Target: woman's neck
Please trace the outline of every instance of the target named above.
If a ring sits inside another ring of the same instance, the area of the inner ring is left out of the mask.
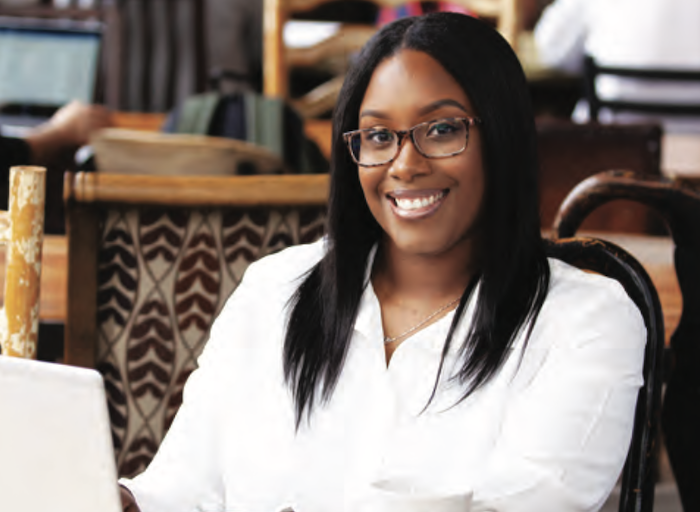
[[[447,253],[438,255],[408,254],[399,250],[389,242],[383,241],[380,246],[374,266],[372,278],[374,288],[380,300],[422,301],[440,303],[460,296],[464,291],[477,270],[472,244],[462,244]]]

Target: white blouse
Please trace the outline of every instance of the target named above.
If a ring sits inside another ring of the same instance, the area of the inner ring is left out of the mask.
[[[211,337],[185,389],[184,403],[152,463],[142,475],[123,483],[131,489],[143,512],[277,512],[289,506],[297,512],[358,512],[372,502],[375,482],[391,482],[419,493],[442,494],[473,493],[473,512],[595,511],[601,507],[621,471],[630,442],[636,398],[640,386],[646,333],[641,315],[617,281],[580,271],[558,260],[550,260],[552,275],[548,294],[525,351],[518,337],[502,369],[489,383],[455,406],[463,388],[445,376],[431,405],[424,410],[432,390],[443,346],[454,312],[402,342],[386,365],[380,306],[370,283],[363,296],[347,358],[331,401],[315,408],[310,420],[295,431],[293,400],[282,375],[282,352],[289,300],[304,273],[324,255],[323,242],[291,248],[252,264],[212,328]],[[446,375],[457,360],[458,340],[464,339],[473,314],[472,300],[455,335],[455,348],[446,358]]]

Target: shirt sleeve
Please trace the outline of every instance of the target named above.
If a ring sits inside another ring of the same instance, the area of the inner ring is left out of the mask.
[[[538,58],[546,66],[572,73],[578,73],[582,72],[588,28],[586,21],[586,2],[591,0],[557,0],[546,8],[535,28],[534,35]]]
[[[474,512],[529,512],[543,510],[566,512],[597,511],[612,490],[625,461],[633,429],[636,400],[641,385],[646,331],[639,311],[618,283],[598,276],[588,276],[601,280],[602,286],[590,287],[582,292],[553,290],[543,308],[524,357],[515,378],[498,442],[484,469],[480,482],[474,488]]]

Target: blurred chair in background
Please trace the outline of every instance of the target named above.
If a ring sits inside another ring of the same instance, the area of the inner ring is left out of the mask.
[[[584,73],[586,98],[589,108],[589,117],[591,121],[598,121],[601,110],[606,109],[613,113],[626,112],[667,116],[676,116],[681,118],[694,117],[700,133],[700,65],[696,70],[636,68],[599,65],[592,56],[587,56],[585,60]],[[602,76],[608,76],[634,79],[641,83],[645,82],[652,86],[660,81],[694,86],[697,90],[697,97],[692,101],[674,97],[642,99],[608,99],[600,96],[597,85],[597,79]]]
[[[263,91],[265,95],[290,99],[302,116],[309,118],[318,117],[329,113],[334,105],[343,80],[344,74],[352,55],[360,50],[376,29],[375,25],[346,24],[339,19],[337,24],[323,26],[297,25],[297,31],[290,31],[288,21],[303,19],[311,11],[338,0],[264,0]],[[517,0],[452,0],[451,4],[468,10],[479,17],[495,20],[495,24],[508,41],[514,45],[522,25]],[[289,72],[292,68],[317,66],[335,76],[329,81],[322,84],[298,98],[290,98]],[[397,7],[410,2],[400,0],[369,0],[378,7]],[[295,47],[286,47],[289,39],[297,39]],[[315,32],[321,37],[312,37]]]
[[[559,206],[571,189],[584,179],[597,173],[613,169],[629,169],[646,176],[660,176],[661,128],[655,125],[601,125],[594,123],[580,125],[569,121],[541,119],[537,125],[537,131],[540,166],[539,178],[541,222],[544,229],[551,228]],[[636,233],[655,233],[662,232],[663,227],[658,218],[646,207],[634,202],[620,200],[593,213],[586,220],[582,227],[588,231],[616,231]]]
[[[654,503],[655,481],[655,452],[654,448],[657,432],[661,390],[661,363],[664,340],[663,318],[657,292],[645,269],[634,257],[619,247],[603,240],[591,238],[565,238],[551,241],[548,247],[548,254],[587,271],[595,272],[617,280],[635,303],[643,318],[647,332],[643,373],[644,384],[639,391],[635,413],[634,427],[628,455],[622,473],[618,512],[652,512]]]
[[[700,193],[696,184],[652,176],[642,176],[627,172],[607,172],[587,179],[574,189],[561,206],[555,229],[560,237],[573,236],[585,218],[601,205],[620,198],[639,202],[652,208],[663,217],[675,244],[674,258],[677,277],[682,296],[682,314],[677,328],[671,337],[670,350],[666,355],[666,387],[662,411],[662,426],[669,457],[685,512],[700,510],[700,494],[697,484],[700,477],[700,360]]]
[[[548,66],[583,75],[585,55],[592,57],[599,66],[610,68],[627,68],[640,71],[624,75],[597,77],[594,86],[589,87],[600,99],[631,103],[663,104],[672,103],[700,105],[700,84],[677,80],[680,71],[700,71],[700,3],[695,0],[647,0],[642,3],[636,0],[556,0],[544,10],[535,29],[535,39],[539,59]],[[696,119],[673,115],[669,116],[652,110],[634,113],[604,109],[597,113],[602,122],[659,122],[666,132],[700,132],[700,122]],[[583,122],[589,119],[587,102],[581,101],[572,115],[576,121]],[[640,80],[642,70],[658,70],[653,81]]]
[[[65,363],[98,368],[106,379],[118,469],[121,476],[134,476],[148,465],[181,403],[183,387],[208,336],[209,327],[252,261],[290,245],[314,241],[323,234],[328,190],[328,175],[203,177],[116,175],[103,172],[66,174],[65,194],[67,213],[68,263],[68,298],[65,337]]]

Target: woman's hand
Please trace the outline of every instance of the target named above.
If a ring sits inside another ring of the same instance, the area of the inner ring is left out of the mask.
[[[119,485],[120,496],[121,500],[122,508],[123,512],[140,512],[140,510],[133,495],[125,486]]]

